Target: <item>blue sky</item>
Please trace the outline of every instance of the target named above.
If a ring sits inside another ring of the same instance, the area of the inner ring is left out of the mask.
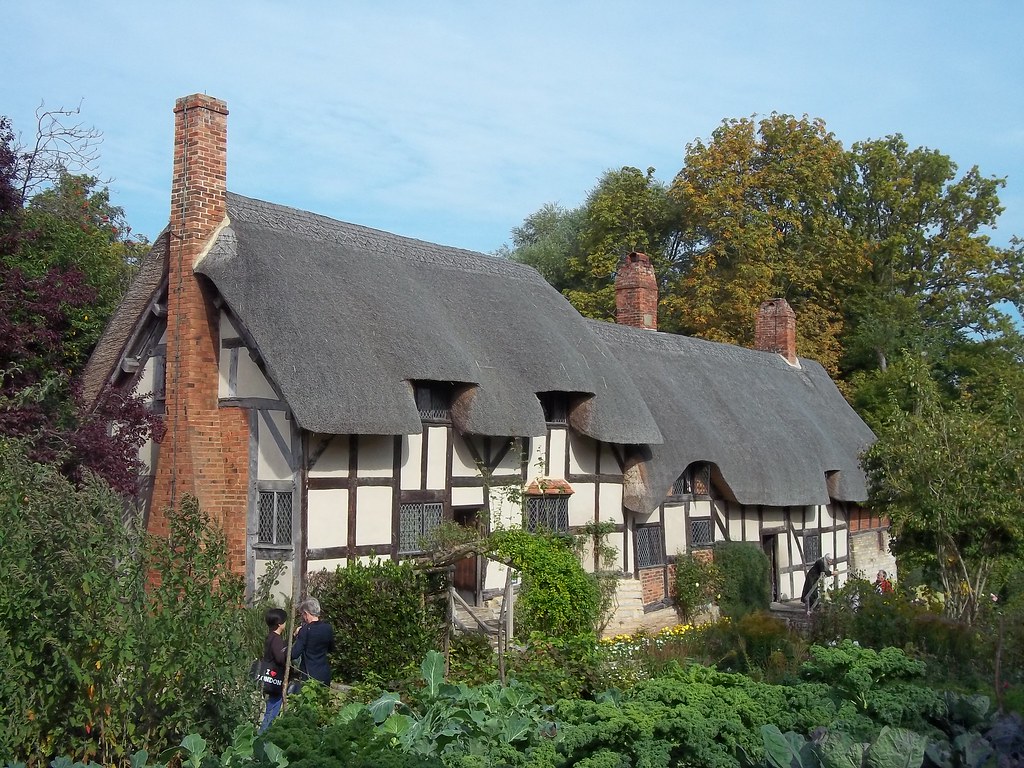
[[[1004,246],[1013,234],[1024,235],[1024,45],[1024,4],[1016,2],[505,2],[360,2],[71,2],[8,2],[3,12],[7,76],[0,80],[0,108],[24,134],[31,132],[37,104],[82,106],[83,119],[104,131],[101,171],[135,231],[154,238],[166,221],[169,204],[173,103],[180,96],[201,91],[228,101],[230,190],[434,242],[491,252],[509,239],[510,230],[546,202],[577,206],[607,168],[654,166],[658,178],[669,182],[680,168],[687,142],[709,136],[722,119],[780,112],[822,118],[844,144],[901,132],[912,146],[927,146],[950,155],[964,171],[976,163],[984,174],[1009,177],[1001,196],[1006,209],[992,240]]]

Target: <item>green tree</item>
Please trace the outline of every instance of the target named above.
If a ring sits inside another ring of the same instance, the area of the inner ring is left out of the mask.
[[[0,545],[4,558],[0,590],[0,695],[4,702],[5,726],[0,732],[0,762],[24,760],[33,765],[47,765],[57,754],[107,763],[126,762],[126,756],[142,747],[155,754],[195,730],[223,747],[237,723],[254,720],[257,702],[247,672],[251,656],[241,580],[226,569],[225,539],[190,498],[171,513],[172,535],[166,539],[148,538],[123,521],[124,500],[95,478],[81,487],[73,485],[54,468],[32,460],[21,443],[0,437]]]
[[[620,260],[631,251],[644,251],[650,256],[659,275],[667,277],[672,272],[675,253],[673,233],[674,205],[664,185],[655,178],[653,167],[644,172],[632,167],[606,171],[581,207],[567,210],[550,203],[527,218],[522,225],[513,230],[513,247],[501,250],[501,254],[535,267],[585,316],[608,320],[615,318],[614,276]]]
[[[1019,252],[992,245],[986,231],[995,225],[1003,209],[997,195],[1005,180],[982,175],[976,166],[957,178],[957,165],[946,155],[928,148],[910,149],[903,137],[898,134],[878,140],[855,143],[849,153],[850,161],[839,200],[849,231],[861,246],[868,265],[845,302],[847,326],[845,366],[848,370],[885,369],[891,356],[902,349],[935,352],[966,340],[1016,336],[1007,308],[1014,305],[1020,311],[1024,294],[1024,263]]]
[[[1024,538],[1024,503],[1019,492],[1024,485],[1024,423],[1015,397],[1004,397],[1001,407],[990,407],[986,413],[970,409],[969,402],[946,403],[925,362],[919,357],[907,357],[898,361],[903,374],[902,391],[892,398],[890,409],[874,425],[879,439],[865,454],[865,468],[869,477],[870,506],[892,520],[892,550],[906,561],[926,565],[941,580],[946,598],[946,610],[951,617],[975,621],[993,566],[1002,558],[1020,555]]]

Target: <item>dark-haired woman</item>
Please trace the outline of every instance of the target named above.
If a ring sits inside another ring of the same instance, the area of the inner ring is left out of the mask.
[[[286,646],[282,636],[285,629],[287,614],[283,609],[273,608],[267,611],[265,618],[269,631],[264,646],[263,660],[273,665],[283,680],[287,658]],[[269,689],[265,686],[266,700],[266,708],[264,716],[259,732],[263,733],[280,712],[282,707],[282,689],[278,688],[276,692]]]

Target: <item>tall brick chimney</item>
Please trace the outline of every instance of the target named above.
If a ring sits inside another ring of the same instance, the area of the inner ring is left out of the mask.
[[[632,252],[620,263],[615,281],[616,315],[616,323],[657,331],[658,289],[656,277],[648,256],[641,252]]]
[[[796,314],[784,298],[775,298],[762,303],[757,311],[755,331],[755,349],[762,351],[781,354],[792,365],[797,365],[796,344]]]
[[[168,261],[168,301],[165,381],[166,431],[160,445],[148,529],[159,536],[169,532],[166,508],[177,506],[186,493],[197,497],[202,508],[223,527],[228,539],[230,567],[239,572],[244,567],[248,481],[248,413],[242,408],[219,408],[218,393],[219,319],[214,304],[215,288],[192,271],[195,263],[212,242],[213,235],[226,218],[227,107],[224,101],[198,93],[176,101]]]

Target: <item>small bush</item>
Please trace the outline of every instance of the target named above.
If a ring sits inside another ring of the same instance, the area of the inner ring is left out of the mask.
[[[515,629],[518,637],[527,637],[534,633],[562,637],[584,636],[595,634],[601,610],[601,596],[595,580],[586,573],[572,549],[573,541],[553,534],[530,533],[520,529],[509,529],[496,532],[492,538],[496,552],[520,571],[522,580],[515,607]]]
[[[332,573],[325,571],[309,575],[308,593],[320,601],[324,617],[333,627],[335,634],[335,650],[330,659],[333,677],[349,683],[361,682],[371,675],[384,682],[401,678],[410,665],[415,665],[430,649],[438,647],[440,636],[446,627],[442,601],[429,601],[425,597],[438,589],[423,572],[415,570],[408,562],[397,563],[391,560],[375,560],[367,565],[357,561]]]
[[[769,559],[759,547],[751,543],[726,541],[715,545],[714,552],[715,562],[721,575],[721,597],[719,601],[719,607],[723,616],[738,618],[754,611],[769,609],[771,596],[770,590]]]
[[[709,558],[691,553],[677,555],[675,563],[675,605],[681,619],[686,623],[692,622],[700,612],[718,597],[721,583],[721,573],[716,563]]]

